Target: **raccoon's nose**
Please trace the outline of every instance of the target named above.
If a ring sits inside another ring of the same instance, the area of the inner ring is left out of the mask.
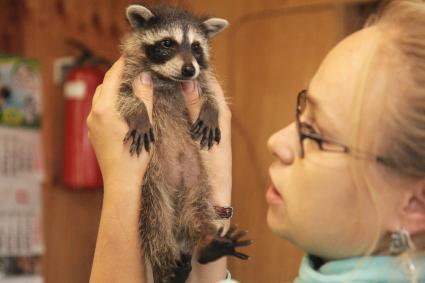
[[[191,64],[187,64],[182,67],[182,75],[185,77],[192,77],[195,73],[195,69],[193,65]]]

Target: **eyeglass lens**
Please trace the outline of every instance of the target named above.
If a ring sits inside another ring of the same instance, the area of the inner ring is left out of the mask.
[[[300,147],[300,157],[303,158],[304,156],[304,149],[303,142],[305,138],[302,134],[301,129],[301,124],[300,117],[301,115],[304,111],[306,107],[306,91],[304,90],[300,92],[297,98],[296,118],[297,122],[297,128],[299,137]]]

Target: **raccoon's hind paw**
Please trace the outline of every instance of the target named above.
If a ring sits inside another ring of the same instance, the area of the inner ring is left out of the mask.
[[[180,258],[181,259],[176,262],[176,266],[173,272],[167,280],[163,281],[163,283],[182,283],[186,282],[186,281],[189,276],[192,269],[191,261],[192,257],[190,254],[184,254],[182,253]]]
[[[254,242],[252,240],[248,240],[238,241],[247,234],[247,231],[243,230],[238,231],[236,226],[232,225],[228,232],[222,237],[223,227],[220,228],[217,233],[208,245],[201,249],[199,255],[198,262],[201,264],[206,264],[210,262],[214,261],[224,256],[234,256],[241,259],[245,260],[249,259],[249,256],[243,253],[238,252],[235,250],[237,247],[248,246]]]
[[[201,119],[201,117],[199,117],[196,122],[192,125],[191,130],[190,129],[192,138],[196,141],[200,140],[201,149],[202,149],[206,146],[208,146],[208,151],[213,145],[215,141],[219,145],[219,143],[221,139],[221,132],[217,124],[215,123],[210,123],[205,120]]]
[[[131,138],[130,153],[132,156],[135,152],[139,156],[143,148],[143,146],[148,153],[150,150],[151,145],[155,140],[152,126],[149,121],[147,114],[145,115],[140,115],[143,117],[131,117],[134,119],[128,119],[127,122],[129,126],[129,130],[126,135],[123,141],[125,145]]]

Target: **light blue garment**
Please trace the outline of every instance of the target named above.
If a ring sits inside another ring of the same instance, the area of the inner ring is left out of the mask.
[[[231,278],[231,274],[230,271],[227,271],[227,275],[225,280],[218,281],[217,283],[239,283]]]
[[[407,270],[407,266],[401,262],[398,258],[387,256],[355,257],[341,260],[327,262],[316,271],[313,267],[310,258],[304,257],[300,267],[299,276],[293,283],[339,283],[343,282],[358,283],[383,283],[392,282],[396,283],[407,282],[413,282]],[[425,283],[425,256],[417,257],[412,261],[419,275],[416,282],[421,283]]]
[[[328,262],[321,266],[319,270],[315,270],[309,257],[305,256],[302,261],[299,272],[299,276],[295,279],[294,283],[342,283],[346,282],[355,283],[409,283],[413,282],[407,272],[407,269],[399,259],[388,256],[357,257]],[[425,283],[425,256],[414,258],[413,262],[418,274],[418,278],[417,283]],[[218,283],[238,283],[231,279],[226,279]]]

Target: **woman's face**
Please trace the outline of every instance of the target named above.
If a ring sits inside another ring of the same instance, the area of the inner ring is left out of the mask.
[[[272,185],[265,196],[269,204],[267,220],[270,227],[276,234],[287,239],[305,251],[329,259],[364,254],[378,232],[370,227],[376,227],[376,203],[374,204],[367,189],[356,186],[349,169],[350,155],[320,151],[317,145],[309,139],[304,141],[305,157],[299,158],[300,145],[296,125],[292,123],[272,136],[268,143],[270,151],[276,156],[276,160],[269,168]],[[377,29],[372,27],[360,31],[345,39],[330,52],[312,80],[308,90],[308,95],[315,105],[309,104],[301,117],[302,121],[313,125],[320,134],[341,143],[349,145],[351,114],[358,83],[370,56],[377,46],[379,35]],[[382,215],[385,219],[391,215]]]

